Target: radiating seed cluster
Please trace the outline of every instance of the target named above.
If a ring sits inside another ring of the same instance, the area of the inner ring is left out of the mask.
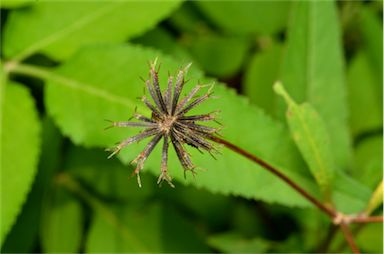
[[[173,187],[168,171],[167,163],[169,143],[172,143],[178,158],[184,170],[184,176],[187,170],[195,174],[195,166],[192,162],[190,156],[184,147],[185,143],[201,151],[202,150],[208,151],[212,156],[212,152],[217,152],[215,146],[209,141],[212,136],[218,133],[219,129],[198,124],[197,122],[204,122],[215,120],[215,112],[198,115],[185,115],[193,108],[210,98],[212,94],[211,89],[203,95],[197,96],[198,91],[205,86],[199,85],[195,87],[184,97],[180,99],[181,94],[185,81],[185,76],[191,64],[178,71],[175,82],[173,77],[169,75],[167,87],[164,91],[161,91],[158,79],[158,70],[156,70],[156,59],[150,66],[149,77],[145,82],[146,88],[152,100],[151,101],[145,96],[142,97],[142,102],[151,110],[152,114],[151,118],[135,113],[133,117],[139,122],[112,122],[112,125],[108,127],[141,127],[145,129],[138,134],[126,139],[119,143],[114,147],[106,150],[113,151],[108,158],[112,157],[129,144],[151,137],[153,137],[143,150],[132,162],[136,164],[136,168],[133,173],[137,175],[138,183],[141,188],[141,183],[139,174],[143,166],[145,161],[158,143],[163,139],[162,155],[161,160],[161,173],[158,179],[158,184],[165,180]]]

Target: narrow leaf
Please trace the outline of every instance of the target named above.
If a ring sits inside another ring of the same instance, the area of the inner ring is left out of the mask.
[[[288,107],[286,115],[291,133],[298,147],[307,163],[312,174],[321,188],[326,201],[330,201],[335,167],[333,161],[329,139],[325,125],[323,121],[316,111],[310,104],[306,103],[299,105],[293,100],[285,90],[281,83],[275,83],[274,88],[275,92],[283,97]]]
[[[371,214],[374,210],[383,204],[383,190],[384,184],[383,179],[378,185],[376,189],[372,195],[369,201],[366,209],[365,212],[367,215]]]
[[[332,152],[335,158],[335,165],[340,169],[345,170],[350,166],[351,150],[349,132],[347,118],[348,114],[347,107],[343,57],[341,39],[341,34],[337,14],[336,3],[332,1],[294,1],[291,16],[291,21],[288,31],[288,39],[286,47],[282,69],[282,80],[287,90],[296,101],[300,103],[305,101],[310,103],[324,120],[326,129],[330,136],[331,147],[334,148]]]

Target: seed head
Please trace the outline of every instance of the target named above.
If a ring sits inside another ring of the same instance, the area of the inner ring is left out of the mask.
[[[205,114],[197,115],[185,115],[193,108],[207,100],[212,95],[211,88],[204,94],[200,96],[196,96],[200,89],[206,86],[198,85],[191,90],[192,91],[180,100],[180,96],[185,82],[185,76],[191,64],[179,70],[175,79],[169,75],[167,87],[164,91],[161,91],[158,79],[158,70],[156,70],[156,60],[150,66],[149,77],[145,82],[146,88],[151,98],[151,102],[146,96],[142,96],[142,101],[152,112],[151,118],[135,113],[133,116],[138,122],[114,122],[107,128],[116,127],[141,127],[145,129],[138,134],[128,138],[120,142],[114,147],[106,150],[112,151],[108,158],[112,157],[129,144],[151,137],[153,137],[143,150],[132,162],[136,164],[136,168],[133,173],[137,175],[138,183],[141,188],[141,183],[139,174],[143,166],[145,161],[158,143],[163,139],[162,155],[161,160],[161,172],[157,182],[160,184],[165,180],[173,187],[172,180],[168,173],[167,163],[169,142],[171,143],[184,170],[184,176],[187,171],[191,171],[194,175],[196,166],[192,163],[189,153],[185,150],[185,145],[192,146],[200,151],[203,150],[210,153],[217,152],[216,147],[210,142],[210,138],[217,134],[220,129],[198,124],[197,122],[205,122],[215,120],[216,111]]]

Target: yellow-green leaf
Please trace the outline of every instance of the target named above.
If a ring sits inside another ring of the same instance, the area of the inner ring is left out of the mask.
[[[294,139],[312,174],[321,188],[326,200],[330,202],[335,168],[331,150],[329,137],[324,123],[322,119],[313,107],[309,104],[305,103],[298,105],[289,95],[285,90],[281,83],[277,82],[274,86],[275,92],[283,97],[288,107],[286,114],[287,121],[289,125],[291,133]]]

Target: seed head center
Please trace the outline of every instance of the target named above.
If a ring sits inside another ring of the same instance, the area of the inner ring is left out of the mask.
[[[160,122],[160,129],[164,132],[169,132],[173,126],[173,125],[177,118],[174,116],[166,116],[163,121]]]

